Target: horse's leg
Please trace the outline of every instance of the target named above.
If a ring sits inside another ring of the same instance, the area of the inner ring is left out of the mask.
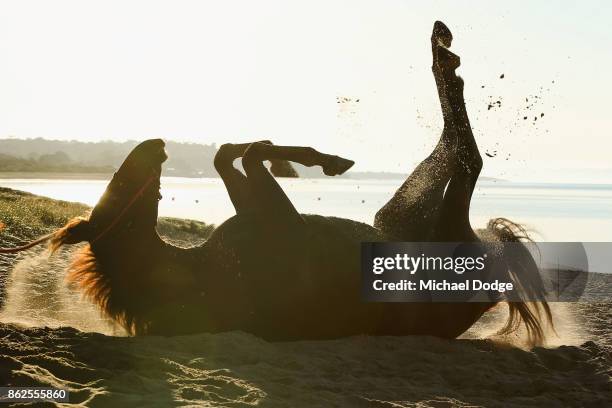
[[[444,193],[442,203],[440,207],[435,233],[435,240],[456,241],[471,241],[477,239],[471,227],[469,219],[469,211],[472,194],[483,164],[470,124],[463,95],[464,81],[453,72],[459,65],[459,59],[446,49],[452,41],[452,36],[447,28],[441,23],[434,25],[434,34],[437,30],[441,33],[438,48],[433,41],[432,46],[434,50],[434,74],[437,83],[442,83],[437,87],[445,89],[444,96],[440,98],[449,122],[452,126],[456,135],[456,151],[454,156],[456,161],[452,175]],[[438,73],[435,68],[435,56],[437,49],[439,60],[444,53],[452,64],[438,64]]]
[[[458,145],[457,154],[458,164],[452,176],[444,193],[432,239],[436,241],[476,241],[477,237],[470,224],[469,215],[470,203],[475,186],[483,164],[479,151],[467,119],[467,112],[465,115],[467,126],[458,126]],[[465,107],[462,103],[463,111],[465,111]]]
[[[439,96],[444,122],[444,128],[439,142],[431,154],[419,164],[387,204],[376,213],[374,225],[383,231],[392,239],[410,241],[427,241],[438,217],[445,190],[457,166],[457,157],[459,130],[458,123],[459,118],[454,110],[458,94],[462,94],[463,85],[461,79],[456,76],[454,71],[459,65],[459,58],[448,50],[452,40],[450,32],[442,23],[436,22],[432,35],[433,72]]]
[[[249,206],[252,210],[271,216],[266,220],[270,222],[277,220],[282,223],[290,221],[304,222],[280,186],[263,164],[264,161],[279,160],[285,160],[299,163],[308,167],[320,165],[326,175],[339,175],[348,170],[355,163],[349,160],[334,156],[321,153],[310,147],[300,147],[278,146],[257,142],[250,145],[245,152],[242,159],[242,164],[247,177],[249,192]]]
[[[249,198],[250,191],[248,186],[247,177],[240,171],[233,166],[234,160],[243,156],[245,151],[253,143],[244,143],[242,144],[225,144],[221,145],[214,159],[214,164],[215,168],[222,179],[237,213],[242,213],[249,209],[251,200]],[[271,163],[271,171],[275,176],[295,177],[298,175],[288,162],[283,160],[273,160]],[[259,143],[272,144],[270,141],[264,140]]]
[[[457,165],[444,194],[437,221],[433,230],[432,241],[461,242],[476,242],[480,240],[473,230],[469,218],[469,212],[472,195],[483,164],[475,139],[472,132],[462,92],[457,92],[450,95],[449,103],[451,104],[457,132]],[[446,334],[452,337],[462,333],[474,324],[485,312],[493,307],[497,302],[493,299],[489,302],[473,302],[454,304],[437,304],[435,309],[440,323],[440,330],[446,330]],[[463,84],[461,80],[459,90],[463,91]]]
[[[444,72],[446,67],[442,66],[437,76],[435,70],[436,82],[446,83],[446,91],[443,106],[447,104],[448,117],[456,133],[457,140],[454,171],[444,192],[436,223],[433,227],[433,233],[430,237],[431,241],[462,242],[477,242],[478,238],[472,229],[469,218],[470,204],[474,188],[483,165],[482,159],[472,132],[463,96],[463,81],[452,72]],[[437,316],[437,328],[443,336],[455,337],[466,331],[470,327],[488,310],[497,303],[496,302],[474,302],[446,304],[442,303],[436,304],[432,310]],[[439,29],[448,33],[446,37],[449,41],[440,41],[441,45],[448,47],[452,38],[448,30],[443,26]],[[439,52],[449,53],[445,48],[438,48]],[[456,65],[460,65],[457,58]]]
[[[247,144],[222,144],[214,157],[214,166],[225,185],[226,189],[237,214],[246,211],[248,203],[248,186],[246,176],[232,165],[236,158],[241,157],[248,146]]]

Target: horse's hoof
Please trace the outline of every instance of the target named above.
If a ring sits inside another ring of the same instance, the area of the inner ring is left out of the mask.
[[[434,66],[436,66],[440,69],[450,70],[454,70],[460,66],[460,57],[449,50],[453,39],[452,34],[446,25],[440,21],[436,21],[433,28],[431,40],[432,42],[432,49],[434,61]]]
[[[440,21],[435,21],[434,25],[431,38],[433,43],[437,43],[437,44],[446,48],[449,48],[451,45],[453,37],[451,32],[445,24]]]
[[[330,176],[334,176],[343,174],[353,166],[355,162],[354,161],[337,156],[328,155],[326,158],[325,163],[322,164],[322,168],[325,175]]]

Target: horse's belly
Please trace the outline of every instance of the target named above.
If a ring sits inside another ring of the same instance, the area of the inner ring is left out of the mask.
[[[366,327],[369,313],[379,313],[380,306],[363,303],[360,298],[360,241],[347,235],[332,222],[325,224],[316,224],[302,231],[287,230],[283,233],[273,234],[248,220],[220,227],[217,238],[213,237],[207,245],[214,245],[218,250],[214,253],[223,254],[216,263],[224,282],[216,286],[225,294],[218,301],[232,304],[233,317],[227,316],[239,328],[270,338],[309,338],[335,337],[363,332],[359,327]]]

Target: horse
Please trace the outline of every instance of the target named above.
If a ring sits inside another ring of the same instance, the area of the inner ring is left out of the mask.
[[[162,139],[147,140],[135,147],[118,169],[89,217],[77,217],[49,237],[52,252],[63,246],[86,242],[69,267],[68,277],[110,317],[122,325],[131,335],[170,335],[241,330],[271,341],[318,340],[358,335],[429,335],[455,339],[473,325],[483,314],[504,299],[458,303],[388,303],[364,302],[360,297],[360,243],[376,241],[447,242],[523,242],[529,238],[523,227],[504,218],[491,219],[485,229],[473,230],[469,218],[470,201],[483,164],[471,127],[463,98],[464,81],[454,72],[460,65],[460,58],[450,50],[453,36],[447,26],[437,20],[431,33],[432,68],[445,124],[438,143],[375,216],[373,226],[348,219],[299,213],[274,178],[275,169],[289,169],[289,161],[308,166],[320,166],[328,177],[343,174],[355,163],[345,158],[320,152],[311,147],[278,146],[268,141],[221,145],[213,161],[237,213],[218,226],[202,245],[183,249],[164,241],[156,231],[162,163],[167,159]],[[545,339],[544,320],[552,325],[551,311],[546,302],[509,302],[509,315],[501,333],[514,332],[522,323],[532,344],[539,344]],[[521,258],[499,254],[499,259],[526,298],[537,289],[525,283],[527,274],[537,273],[537,265],[526,249]],[[232,165],[240,157],[243,172]],[[264,164],[272,161],[272,174]]]

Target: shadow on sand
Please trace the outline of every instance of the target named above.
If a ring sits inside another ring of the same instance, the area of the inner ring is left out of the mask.
[[[294,407],[341,406],[365,407],[452,406],[604,406],[611,396],[611,385],[608,372],[611,361],[609,352],[591,341],[579,347],[564,346],[554,349],[537,348],[531,351],[499,346],[489,340],[446,340],[430,337],[353,337],[339,340],[271,343],[241,332],[170,337],[111,337],[93,333],[84,333],[71,328],[22,328],[12,325],[1,325],[0,330],[0,383],[12,386],[52,386],[69,389],[71,402],[95,406],[124,406],[135,404],[150,406],[169,406],[186,404],[220,406],[290,406]]]

